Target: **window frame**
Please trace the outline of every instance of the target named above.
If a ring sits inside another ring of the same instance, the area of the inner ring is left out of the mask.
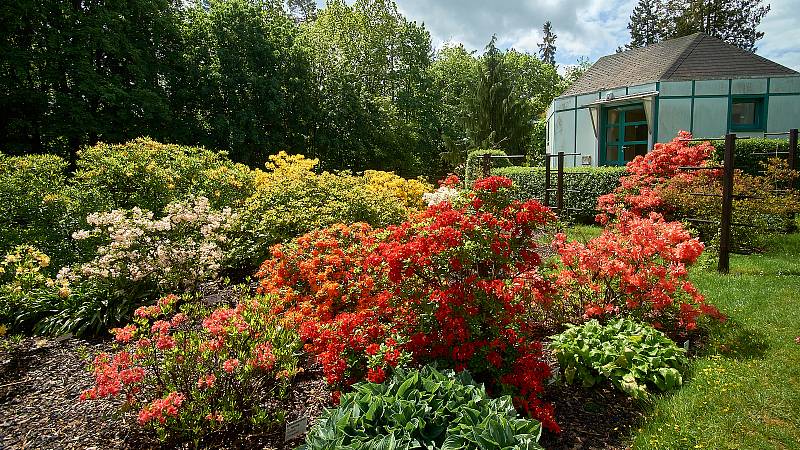
[[[602,134],[598,151],[598,161],[600,166],[623,166],[629,161],[625,161],[624,152],[625,147],[637,145],[645,145],[647,152],[649,149],[649,139],[650,131],[646,116],[645,106],[643,102],[616,106],[603,107],[601,111],[602,125],[601,130]],[[648,139],[629,141],[625,140],[625,128],[628,126],[638,126],[644,124],[647,128]],[[637,121],[628,122],[626,116],[628,111],[640,109],[645,112],[645,120]],[[609,145],[617,146],[618,152],[618,158],[615,160],[607,160],[607,149]],[[608,112],[616,109],[619,115],[617,124],[608,124]],[[608,131],[616,127],[618,135],[616,141],[608,141]]]
[[[765,131],[766,119],[765,121],[766,103],[765,95],[734,95],[730,97],[729,113],[728,117],[730,125],[730,131],[756,132]],[[733,105],[739,103],[754,103],[755,107],[754,116],[755,122],[746,124],[735,124],[733,118]]]

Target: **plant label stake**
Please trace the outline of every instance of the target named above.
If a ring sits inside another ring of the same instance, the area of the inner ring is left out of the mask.
[[[298,419],[287,423],[286,422],[285,437],[285,442],[290,441],[299,437],[306,433],[308,421],[307,417],[302,417]]]

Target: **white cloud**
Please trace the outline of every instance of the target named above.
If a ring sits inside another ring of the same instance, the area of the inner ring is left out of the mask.
[[[460,42],[470,49],[482,51],[493,34],[497,34],[499,46],[537,53],[543,22],[550,20],[556,33],[557,61],[561,66],[572,65],[581,57],[588,57],[592,62],[600,57],[612,53],[630,40],[627,25],[636,0],[396,0],[399,10],[410,19],[424,23],[431,33],[434,46],[438,47],[447,42]],[[797,0],[770,0],[771,10],[759,28],[766,33],[765,38],[757,43],[758,54],[800,71],[800,28],[796,14]]]

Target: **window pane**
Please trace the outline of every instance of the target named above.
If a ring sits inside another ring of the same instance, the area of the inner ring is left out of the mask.
[[[610,145],[608,147],[607,145],[606,156],[606,160],[609,162],[613,162],[618,160],[619,158],[619,153],[618,146]]]
[[[607,123],[610,124],[615,124],[619,122],[619,111],[615,109],[611,109],[607,111]]]
[[[647,144],[636,144],[638,145],[634,145],[635,153],[636,156],[645,156],[647,153]]]
[[[744,102],[738,101],[733,103],[732,108],[732,123],[736,125],[752,125],[756,123],[756,101],[750,101]]]
[[[646,123],[641,125],[627,126],[625,128],[625,141],[646,141],[648,138],[648,129]]]
[[[632,161],[635,155],[634,151],[634,147],[630,145],[628,145],[623,147],[624,151],[624,159],[627,163],[628,162]]]
[[[625,116],[625,122],[642,122],[646,121],[646,115],[645,117],[644,107],[639,108],[626,111]]]
[[[607,134],[606,138],[607,142],[611,143],[616,142],[619,140],[619,127],[615,126],[607,128]]]

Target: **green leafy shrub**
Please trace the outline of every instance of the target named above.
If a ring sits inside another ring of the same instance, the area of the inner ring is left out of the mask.
[[[687,363],[684,349],[679,347],[663,333],[646,324],[627,318],[617,318],[602,326],[595,318],[579,326],[570,325],[566,331],[553,337],[550,346],[557,358],[568,383],[578,380],[588,387],[604,380],[609,380],[619,389],[634,398],[644,398],[648,396],[648,387],[652,386],[661,391],[667,391],[681,386],[683,382],[681,372]]]
[[[474,181],[482,176],[482,159],[483,155],[488,154],[494,156],[504,156],[507,154],[502,150],[495,150],[477,149],[469,152],[467,158],[465,169],[465,175],[464,180],[466,188],[471,188]],[[512,164],[510,160],[506,158],[491,158],[491,167],[496,168],[512,166]]]
[[[779,152],[788,152],[788,137],[781,139],[751,138],[737,140],[734,154],[735,162],[735,167],[750,175],[759,175],[763,169],[762,164],[771,156],[759,153],[770,153],[774,157],[777,150],[779,157],[786,157]],[[725,140],[716,140],[711,142],[714,147],[713,158],[718,161],[723,161]]]
[[[566,211],[568,219],[578,222],[593,222],[596,214],[597,199],[601,196],[613,192],[620,184],[620,179],[625,173],[625,167],[579,167],[577,168],[565,168],[564,185],[564,206],[572,209]],[[545,169],[541,167],[504,167],[491,170],[493,175],[512,178],[519,200],[538,199],[544,200],[545,184]],[[556,184],[557,171],[551,170],[551,183],[554,188]],[[556,191],[551,191],[551,205],[555,205],[556,199]]]
[[[24,244],[34,246],[51,256],[55,265],[71,261],[72,251],[69,241],[72,223],[67,213],[70,202],[69,196],[65,195],[67,161],[55,155],[45,155],[9,156],[0,154],[0,219],[0,254],[8,253],[17,246]]]
[[[788,191],[780,193],[775,190],[785,189],[789,182],[796,182],[800,173],[789,170],[787,161],[780,158],[771,158],[758,164],[762,175],[752,175],[736,169],[734,176],[733,193],[732,222],[746,226],[731,226],[731,241],[736,251],[744,253],[760,250],[770,242],[769,237],[776,232],[792,232],[795,228],[795,214],[800,213],[800,195],[796,192]],[[719,225],[722,213],[722,203],[719,196],[722,191],[722,178],[719,174],[697,173],[690,177],[674,177],[660,188],[660,195],[666,208],[674,218],[682,220],[691,218],[701,220],[690,222],[703,241],[713,248],[718,247],[719,237]]]
[[[72,194],[81,207],[79,214],[83,217],[92,212],[107,211],[112,209],[137,207],[152,211],[160,211],[169,203],[192,196],[202,196],[209,199],[213,207],[236,206],[240,204],[254,192],[255,173],[246,166],[231,162],[225,152],[216,152],[202,148],[160,143],[147,138],[140,138],[126,143],[113,145],[101,143],[79,151],[78,168],[71,182],[74,190]]]
[[[478,387],[467,372],[438,371],[428,366],[418,371],[396,371],[393,377],[382,384],[360,383],[353,386],[354,392],[342,395],[340,407],[325,411],[311,430],[302,449],[307,450],[336,448],[342,449],[392,448],[401,449],[424,448],[451,449],[478,448],[485,449],[540,449],[538,442],[542,426],[535,420],[519,418],[508,396],[494,399],[488,397],[483,387]]]

